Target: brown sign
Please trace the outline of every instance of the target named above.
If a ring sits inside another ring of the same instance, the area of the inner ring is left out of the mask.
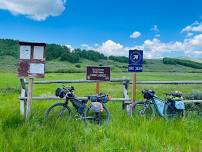
[[[91,80],[106,81],[110,81],[110,77],[111,69],[110,67],[101,67],[87,66],[86,78],[87,80]]]
[[[45,59],[46,61],[45,54],[45,50],[46,44],[44,43],[39,43],[23,42],[19,42],[20,48],[20,58],[18,66],[18,75],[21,77],[35,77],[40,78],[44,77],[45,71]]]

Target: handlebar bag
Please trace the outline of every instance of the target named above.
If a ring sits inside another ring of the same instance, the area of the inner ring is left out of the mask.
[[[59,88],[57,88],[55,92],[55,95],[61,97],[59,98],[64,98],[65,94],[63,89]]]
[[[184,110],[185,108],[184,102],[182,101],[175,101],[175,108],[178,110]]]

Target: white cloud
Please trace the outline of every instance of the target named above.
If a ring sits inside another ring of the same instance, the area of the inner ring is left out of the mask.
[[[202,22],[195,21],[195,22],[190,25],[187,26],[181,30],[182,33],[191,32],[202,32]]]
[[[130,38],[137,38],[141,36],[141,33],[137,31],[135,32],[133,32],[130,36]]]
[[[68,44],[64,46],[68,47],[70,50],[71,51],[75,50],[73,49],[75,48],[71,46],[73,45]]]
[[[108,40],[104,42],[100,45],[99,44],[92,46],[85,44],[83,46],[90,48],[104,54],[104,55],[108,56],[112,55],[119,56],[128,56],[128,51],[131,49],[140,49],[144,51],[144,57],[147,58],[161,58],[166,56],[175,57],[185,57],[198,58],[202,58],[202,34],[197,34],[192,32],[188,32],[187,35],[183,40],[179,41],[162,42],[160,39],[160,35],[158,35],[159,30],[157,26],[153,26],[153,31],[156,31],[155,38],[151,39],[148,39],[143,42],[143,44],[131,46],[129,47],[113,41],[114,40]],[[196,22],[192,24],[194,27],[202,23]]]
[[[187,38],[181,41],[177,41],[163,42],[160,39],[156,38],[152,39],[153,40],[148,39],[143,42],[143,44],[129,47],[123,45],[112,40],[107,40],[97,47],[92,47],[86,44],[85,45],[85,46],[104,54],[107,56],[113,55],[118,56],[128,56],[128,50],[133,49],[140,49],[144,51],[144,57],[147,58],[161,58],[166,56],[175,57],[187,57],[198,58],[202,58],[202,34],[198,34],[190,38]]]
[[[81,48],[88,50],[94,50],[96,48],[93,46],[91,46],[87,44],[81,44]]]
[[[102,45],[95,49],[98,51],[102,53],[107,56],[113,55],[118,56],[125,56],[126,51],[124,47],[124,46],[119,43],[117,43],[111,40],[108,40],[104,42],[103,41]]]
[[[153,25],[153,28],[152,26],[151,31],[156,32],[154,33],[158,33],[160,31],[157,25]]]
[[[186,37],[191,37],[195,34],[193,33],[189,33],[191,32],[187,33]]]
[[[4,1],[0,1],[0,9],[7,10],[13,14],[14,15],[23,15],[27,17],[35,20],[40,21],[46,20],[47,17],[52,16],[58,16],[65,10],[65,6],[66,0],[2,0]]]

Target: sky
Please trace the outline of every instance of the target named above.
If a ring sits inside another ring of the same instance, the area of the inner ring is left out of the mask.
[[[27,41],[51,43],[66,45],[71,48],[93,49],[106,55],[128,56],[128,50],[133,49],[140,49],[144,51],[144,58],[181,57],[202,58],[202,0],[0,0],[0,38],[6,38]]]

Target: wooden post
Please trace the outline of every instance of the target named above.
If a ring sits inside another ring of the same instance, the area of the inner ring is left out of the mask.
[[[132,103],[134,104],[136,100],[136,73],[133,73],[132,76]]]
[[[133,110],[136,103],[136,75],[135,71],[132,75],[132,103],[128,109],[127,110],[129,115],[132,116]]]
[[[20,78],[21,88],[21,98],[23,98],[27,97],[27,90],[25,82],[25,79],[24,78]],[[20,99],[20,114],[25,117],[26,116],[26,112],[25,114],[26,110],[26,99]]]
[[[127,101],[126,100],[129,99],[128,90],[129,85],[130,81],[128,80],[124,80],[123,83],[123,97],[125,100],[123,100],[122,107],[123,111],[125,109],[127,109],[128,104],[126,103]]]
[[[25,116],[25,112],[26,110],[25,111],[26,106],[26,102],[25,101],[27,100],[23,99],[20,99],[20,114],[23,116]],[[25,97],[25,89],[21,88],[21,98]]]
[[[32,100],[32,92],[33,78],[29,78],[28,83],[28,94],[27,103],[26,116],[26,120],[29,121],[31,114]]]
[[[96,94],[99,94],[100,90],[100,82],[98,81],[96,81]]]

